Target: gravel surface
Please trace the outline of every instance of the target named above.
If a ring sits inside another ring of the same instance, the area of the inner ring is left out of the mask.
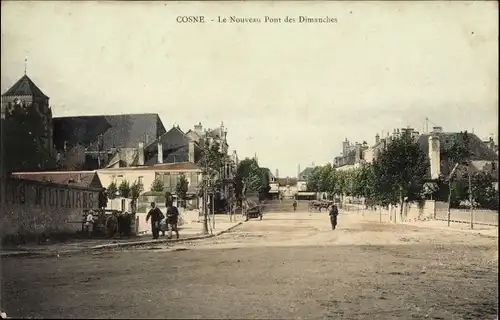
[[[2,258],[2,276],[1,307],[10,317],[97,318],[215,318],[374,319],[495,319],[498,309],[498,239],[475,234],[446,231],[414,226],[383,224],[366,221],[353,214],[339,216],[339,229],[331,232],[326,214],[294,213],[267,213],[262,221],[251,221],[217,238],[166,245],[145,246],[58,257]]]

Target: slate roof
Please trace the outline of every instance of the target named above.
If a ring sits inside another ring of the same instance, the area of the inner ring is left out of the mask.
[[[102,184],[96,172],[82,171],[62,171],[60,172],[22,172],[12,173],[12,177],[28,180],[43,182],[49,182],[58,184],[69,185],[73,185],[83,187],[103,188]]]
[[[498,162],[498,155],[492,150],[478,137],[472,133],[468,133],[470,150],[472,154],[470,158],[473,162],[481,161]],[[446,132],[440,133],[426,133],[420,135],[417,141],[423,151],[424,151],[427,156],[429,152],[429,145],[428,140],[430,135],[437,135],[440,139],[441,152],[445,150],[453,141],[461,140],[461,133],[453,132],[452,133]],[[441,158],[440,172],[446,176],[452,170],[448,166],[446,159]],[[430,166],[427,174],[430,179]]]
[[[176,152],[181,149],[188,147],[191,140],[178,126],[174,126],[168,131],[163,134],[154,141],[145,147],[145,154],[147,155],[145,165],[149,166],[157,163],[158,147],[158,143],[161,143],[163,148],[163,155],[164,161],[171,154]],[[197,146],[195,142],[195,147]]]
[[[158,115],[159,114],[126,114],[124,115],[107,115],[64,117],[57,117],[53,118],[54,134],[54,142],[57,150],[63,150],[65,140],[69,147],[80,144],[86,147],[88,151],[98,151],[98,147],[99,135],[103,135],[100,150],[107,151],[113,148],[138,148],[139,142],[154,141],[159,136],[165,132],[165,129]]]
[[[280,185],[278,186],[285,186],[290,185],[288,186],[293,186],[297,185],[297,179],[295,178],[276,178],[276,182]]]
[[[302,177],[306,177],[310,176],[315,168],[316,167],[307,167],[301,172],[300,173],[298,178],[299,178],[300,181],[302,178]]]
[[[44,94],[26,74],[18,80],[12,87],[5,92],[2,96],[27,96],[42,97],[48,99],[50,98]]]
[[[468,133],[470,149],[472,153],[471,160],[478,160],[493,161],[498,160],[498,155],[492,150],[478,137],[472,133]],[[461,140],[461,133],[452,133],[445,132],[441,133],[433,133],[440,138],[440,142],[441,150],[443,150],[453,142],[457,140]],[[426,133],[420,135],[417,141],[423,151],[427,154],[429,149],[428,140],[432,133]]]

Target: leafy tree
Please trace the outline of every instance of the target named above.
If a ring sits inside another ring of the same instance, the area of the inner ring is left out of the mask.
[[[107,188],[107,195],[109,199],[114,199],[116,198],[116,194],[118,190],[118,189],[117,185],[115,181],[112,181]]]
[[[185,206],[185,200],[187,196],[187,194],[189,182],[186,178],[184,174],[181,174],[179,180],[179,181],[176,186],[176,193],[178,197],[178,199],[182,200],[182,204],[184,208]]]
[[[48,138],[49,128],[46,127],[43,119],[36,106],[31,104],[19,104],[14,106],[11,110],[7,110],[5,119],[2,124],[5,128],[3,132],[8,139],[3,138],[5,143],[3,152],[9,156],[4,158],[6,172],[27,171],[39,171],[45,169],[56,169],[56,161],[45,147],[45,142]]]
[[[134,182],[130,187],[130,196],[132,201],[131,202],[134,214],[137,210],[137,201],[140,195],[144,190],[143,184],[136,181],[134,181]]]
[[[321,183],[321,171],[322,167],[318,166],[316,166],[312,171],[307,181],[307,190],[313,192],[319,192],[320,187]]]
[[[472,196],[474,204],[482,208],[490,209],[494,210],[498,210],[498,192],[493,186],[495,179],[492,174],[484,172],[479,172],[472,175],[471,179],[472,185]]]
[[[383,151],[373,165],[374,175],[375,180],[374,187],[378,192],[377,199],[383,205],[400,203],[400,214],[402,217],[403,204],[403,200],[406,196],[409,201],[421,199],[421,193],[423,185],[425,181],[429,163],[427,156],[413,140],[410,135],[406,134],[400,138],[395,140],[388,145],[386,150]]]
[[[121,196],[125,198],[128,198],[130,194],[130,185],[128,181],[127,180],[123,180],[119,186],[118,188]]]
[[[235,188],[237,196],[240,199],[245,198],[246,194],[253,193],[260,193],[266,183],[264,175],[257,162],[255,159],[246,158],[239,163],[235,179]]]
[[[152,183],[150,189],[151,191],[156,192],[163,192],[164,188],[164,183],[162,179],[156,178]]]

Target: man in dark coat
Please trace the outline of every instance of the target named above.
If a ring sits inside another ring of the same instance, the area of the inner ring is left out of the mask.
[[[164,216],[160,209],[156,206],[155,202],[151,202],[151,208],[146,217],[146,223],[151,217],[151,226],[153,237],[153,239],[158,239],[159,235],[160,227],[160,222]]]
[[[337,217],[339,213],[338,209],[336,205],[333,205],[329,213],[332,229],[333,230],[335,230],[337,225]]]
[[[172,236],[172,232],[176,232],[176,238],[179,239],[178,225],[178,221],[179,213],[178,208],[172,204],[172,205],[168,207],[167,212],[167,229],[169,229],[168,234],[168,236],[169,240]]]

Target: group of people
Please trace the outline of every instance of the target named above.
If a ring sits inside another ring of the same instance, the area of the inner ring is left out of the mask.
[[[168,239],[171,239],[172,235],[172,231],[176,233],[176,238],[179,239],[178,224],[179,212],[177,207],[172,204],[170,204],[167,208],[166,216],[156,205],[155,202],[151,202],[151,208],[146,217],[147,222],[151,217],[151,227],[152,231],[153,239],[158,239],[161,231],[163,236],[165,236],[165,232],[168,232]]]

